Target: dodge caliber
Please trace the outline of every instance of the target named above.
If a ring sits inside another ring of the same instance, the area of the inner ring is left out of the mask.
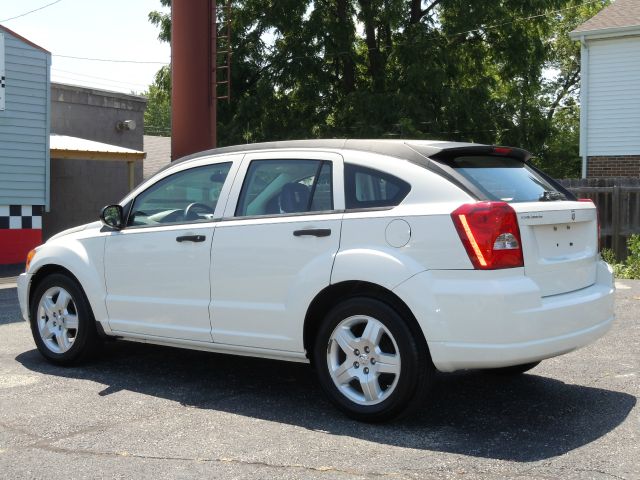
[[[37,348],[51,363],[75,364],[94,354],[105,337],[215,352],[312,363],[324,393],[340,410],[361,421],[384,421],[420,407],[428,396],[436,371],[449,372],[464,369],[489,369],[512,374],[524,373],[543,360],[575,350],[600,338],[614,322],[612,269],[601,260],[598,249],[598,216],[593,202],[579,199],[529,163],[530,155],[523,149],[454,142],[370,140],[305,140],[226,147],[186,157],[153,176],[118,203],[104,208],[98,221],[59,233],[29,254],[25,273],[19,277],[18,293],[23,317],[29,322]]]

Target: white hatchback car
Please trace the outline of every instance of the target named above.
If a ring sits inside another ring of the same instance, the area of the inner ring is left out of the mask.
[[[598,254],[598,219],[594,203],[581,201],[529,164],[529,153],[515,148],[432,141],[308,140],[227,147],[194,155],[172,165],[132,191],[120,204],[105,207],[99,221],[60,233],[30,253],[26,272],[19,277],[19,297],[23,316],[30,324],[38,351],[55,363],[72,364],[93,353],[104,336],[178,347],[312,363],[329,398],[351,417],[369,421],[387,420],[421,404],[437,370],[494,369],[509,373],[525,372],[542,360],[574,350],[602,336],[612,325],[614,288],[612,271]]]

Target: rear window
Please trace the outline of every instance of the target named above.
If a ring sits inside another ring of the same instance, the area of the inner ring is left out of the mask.
[[[345,197],[347,209],[374,208],[396,206],[405,198],[411,188],[408,183],[396,177],[380,171],[350,164],[345,164]]]
[[[515,203],[548,200],[562,200],[566,199],[565,195],[546,180],[538,173],[520,160],[514,158],[476,155],[477,156],[461,156],[450,161],[449,165],[486,195],[489,199]]]

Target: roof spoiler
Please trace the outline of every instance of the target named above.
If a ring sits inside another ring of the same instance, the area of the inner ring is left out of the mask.
[[[531,158],[533,154],[523,149],[518,148],[492,145],[472,145],[474,146],[469,146],[446,148],[435,154],[429,155],[429,157],[436,160],[447,161],[463,155],[481,155],[502,156],[517,159],[526,164]]]

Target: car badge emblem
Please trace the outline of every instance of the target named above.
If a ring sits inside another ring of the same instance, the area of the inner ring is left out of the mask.
[[[576,210],[572,210],[571,213],[571,217],[572,221],[575,221],[576,216],[575,211]]]

